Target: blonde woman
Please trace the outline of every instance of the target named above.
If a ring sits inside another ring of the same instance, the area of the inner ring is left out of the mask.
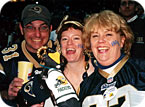
[[[125,105],[124,107],[127,107],[129,103],[127,99],[128,99],[127,92],[133,90],[133,91],[138,90],[145,90],[145,72],[136,64],[134,62],[130,57],[130,49],[134,38],[131,30],[126,23],[126,21],[121,17],[117,14],[112,11],[108,10],[106,10],[99,13],[95,14],[94,14],[87,19],[85,21],[84,32],[84,36],[83,34],[84,39],[85,47],[89,50],[93,52],[94,57],[93,64],[95,67],[95,72],[92,73],[87,80],[84,80],[81,84],[79,98],[80,96],[80,101],[83,102],[83,107],[87,107],[91,105],[95,105],[103,107],[111,106],[116,105],[119,107]]]

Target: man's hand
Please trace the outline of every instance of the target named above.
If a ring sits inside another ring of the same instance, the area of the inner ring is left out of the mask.
[[[9,100],[13,100],[18,94],[19,89],[20,91],[20,86],[21,88],[23,84],[23,80],[19,78],[14,78],[14,80],[10,83],[8,91],[8,98]]]
[[[33,105],[30,107],[44,107],[44,102],[41,102],[43,103]]]

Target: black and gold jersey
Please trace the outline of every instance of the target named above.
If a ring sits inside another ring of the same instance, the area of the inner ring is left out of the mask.
[[[125,96],[128,94],[122,93],[122,90],[124,90],[124,92],[127,92],[129,88],[129,90],[138,90],[145,91],[145,71],[140,68],[136,63],[133,62],[135,61],[131,59],[126,56],[122,57],[119,62],[114,65],[113,64],[114,68],[111,69],[111,67],[107,68],[108,69],[113,70],[112,71],[108,73],[99,68],[97,64],[95,67],[95,72],[94,72],[88,77],[84,79],[80,86],[80,91],[79,96],[80,100],[82,103],[83,107],[91,107],[89,106],[95,107],[100,105],[103,107],[120,107],[125,102],[127,97]],[[126,87],[128,88],[123,88]],[[92,62],[94,62],[93,60]],[[108,100],[105,100],[106,99]],[[111,100],[112,99],[114,100]]]
[[[37,54],[35,54],[28,52],[25,46],[25,41],[24,41],[20,44],[14,44],[9,47],[3,49],[0,54],[0,79],[1,77],[0,84],[0,90],[4,90],[9,88],[8,87],[11,81],[16,77],[17,77],[18,71],[18,61],[25,61],[32,62],[34,66],[33,67],[33,72],[28,76],[33,76],[35,74],[40,74],[42,69],[42,68],[39,64],[39,60],[37,56]]]

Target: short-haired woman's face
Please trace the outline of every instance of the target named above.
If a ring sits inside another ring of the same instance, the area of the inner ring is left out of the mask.
[[[83,59],[83,49],[82,40],[81,35],[82,37],[82,32],[80,30],[72,28],[69,28],[69,29],[63,32],[62,31],[60,43],[61,43],[61,49],[62,55],[66,58],[68,62],[74,62],[79,61],[82,57]]]
[[[112,64],[114,62],[120,57],[121,53],[121,48],[123,47],[124,41],[124,37],[122,37],[121,38],[120,33],[117,33],[113,31],[110,31],[106,29],[98,29],[97,31],[91,34],[91,48],[93,53],[95,57],[99,63],[105,66]]]

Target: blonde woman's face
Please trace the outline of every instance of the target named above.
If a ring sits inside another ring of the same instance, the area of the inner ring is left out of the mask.
[[[95,32],[91,34],[91,48],[94,55],[96,59],[97,59],[99,63],[105,66],[112,64],[114,62],[120,57],[121,53],[121,48],[123,47],[124,41],[125,40],[124,37],[122,37],[121,38],[120,33],[117,33],[113,31],[110,31],[106,29],[101,28],[103,29],[99,29]]]
[[[73,28],[69,28],[69,29],[63,32],[62,31],[61,40],[61,50],[63,55],[67,60],[70,64],[70,62],[75,62],[80,61],[83,57],[83,49],[82,40],[81,35],[82,37],[82,32],[79,30]]]

